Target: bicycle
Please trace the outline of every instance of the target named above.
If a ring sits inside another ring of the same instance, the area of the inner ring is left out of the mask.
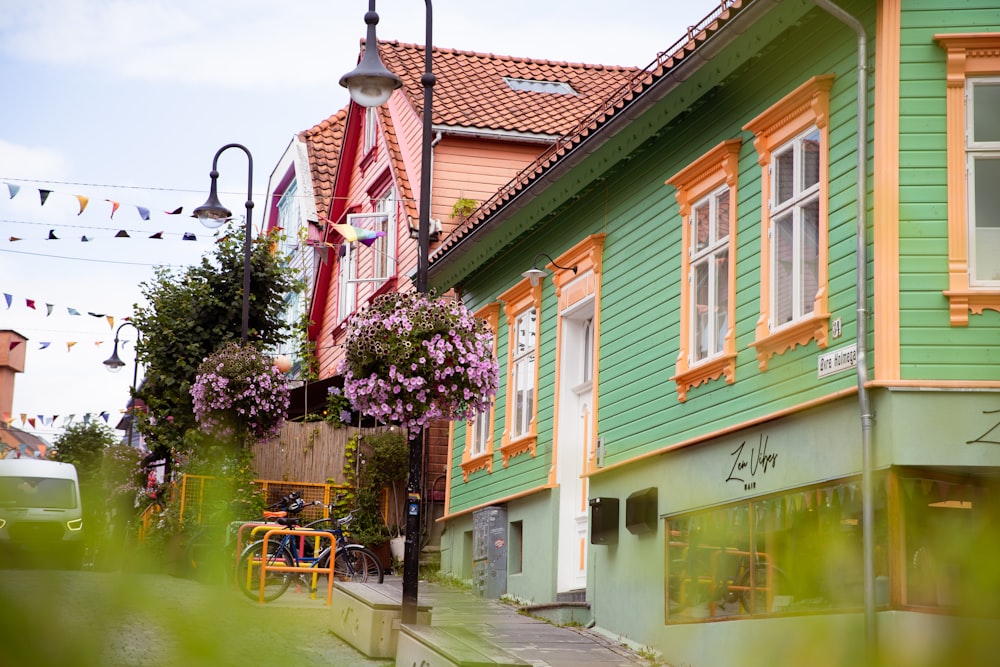
[[[352,521],[357,510],[353,510],[340,519],[322,518],[301,525],[296,517],[278,517],[274,528],[319,530],[333,535],[334,542],[308,552],[306,546],[310,541],[297,534],[282,535],[279,539],[267,539],[265,552],[265,539],[257,540],[246,547],[240,555],[237,567],[237,577],[240,590],[251,599],[259,600],[261,570],[263,565],[303,569],[302,573],[295,572],[264,570],[264,602],[270,602],[283,595],[292,584],[303,576],[309,576],[309,593],[314,596],[323,575],[318,569],[329,568],[331,552],[333,556],[333,574],[335,580],[364,582],[372,580],[383,583],[384,573],[378,556],[365,546],[348,542],[343,529]],[[325,508],[332,514],[336,505],[332,503]],[[324,505],[316,500],[313,505]],[[310,574],[304,570],[314,570]]]

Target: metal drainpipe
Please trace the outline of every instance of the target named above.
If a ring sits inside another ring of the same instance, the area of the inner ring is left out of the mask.
[[[872,439],[872,426],[873,418],[867,386],[868,378],[867,351],[867,227],[866,223],[867,127],[867,40],[863,23],[829,0],[812,0],[815,4],[855,31],[858,40],[857,51],[857,170],[856,217],[857,221],[856,244],[857,378],[862,445],[862,500],[865,652],[865,665],[875,666],[876,646],[874,552],[874,529]]]

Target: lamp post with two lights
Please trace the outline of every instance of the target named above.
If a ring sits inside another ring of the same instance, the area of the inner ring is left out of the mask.
[[[426,8],[425,35],[425,67],[421,79],[423,90],[420,199],[419,206],[417,267],[415,285],[418,292],[426,293],[428,289],[431,185],[431,142],[433,87],[436,80],[432,70],[432,0],[424,0]],[[421,520],[422,462],[425,430],[421,427],[419,435],[410,440],[403,573],[402,623],[416,623],[419,567],[419,540]],[[400,78],[385,67],[379,56],[375,27],[379,19],[375,9],[375,0],[369,0],[369,9],[364,18],[367,28],[365,50],[358,67],[341,78],[339,84],[349,89],[351,97],[357,104],[366,107],[378,106],[386,102],[394,90],[402,86]]]

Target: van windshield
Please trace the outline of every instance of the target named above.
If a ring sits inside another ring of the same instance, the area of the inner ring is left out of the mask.
[[[72,509],[76,507],[75,481],[68,479],[60,479],[20,476],[0,477],[0,507],[20,507],[66,509]]]

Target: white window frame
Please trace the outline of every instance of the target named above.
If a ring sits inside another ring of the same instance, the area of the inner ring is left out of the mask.
[[[338,315],[340,320],[345,320],[355,311],[357,303],[357,251],[356,244],[343,242],[340,248],[343,254],[339,255],[338,269]]]
[[[728,323],[728,301],[733,297],[729,292],[730,280],[729,273],[734,269],[729,263],[730,250],[729,243],[730,212],[728,208],[720,214],[718,201],[725,195],[728,206],[732,206],[730,187],[722,185],[692,205],[689,218],[690,232],[689,238],[690,270],[688,275],[692,313],[689,324],[691,345],[689,362],[693,365],[722,355]],[[707,285],[708,293],[705,313],[699,311],[697,273],[702,266],[707,270]],[[698,248],[698,212],[707,207],[709,217],[708,228],[709,236],[702,248]],[[710,315],[721,313],[723,317],[721,330],[709,321]],[[721,306],[717,303],[720,283],[727,293],[726,303]],[[719,259],[726,261],[727,270],[723,273],[719,271],[718,264]],[[719,236],[718,231],[724,220],[727,231],[725,235]]]
[[[376,289],[396,275],[396,237],[397,203],[394,188],[390,187],[386,192],[377,202],[375,208],[377,213],[384,213],[386,216],[373,219],[374,231],[383,231],[384,235],[376,240],[373,246],[373,272],[372,277],[382,279],[382,283],[376,283]]]
[[[373,107],[365,107],[363,135],[362,155],[367,155],[376,146],[377,132],[377,108]]]
[[[813,314],[815,309],[815,301],[820,279],[819,265],[820,255],[818,245],[822,223],[819,217],[820,171],[817,163],[815,183],[805,183],[804,164],[806,160],[804,149],[809,139],[815,140],[817,161],[822,157],[819,146],[822,137],[818,127],[811,126],[789,141],[776,148],[772,154],[772,160],[769,167],[772,171],[770,205],[770,215],[772,223],[769,231],[771,248],[771,301],[772,307],[770,329],[776,330],[796,323]],[[792,224],[792,267],[785,280],[781,280],[778,230],[783,219],[790,216]],[[790,153],[793,160],[791,179],[792,190],[786,201],[779,201],[781,180],[776,172],[779,161]],[[807,256],[806,251],[805,210],[815,206],[816,214],[816,252]],[[783,312],[779,295],[783,289],[790,289],[790,314],[786,321],[778,321],[779,311]],[[812,276],[817,286],[810,290],[803,280],[810,257],[813,263]]]
[[[511,411],[511,441],[533,435],[532,424],[535,418],[534,410],[535,404],[537,352],[537,335],[538,311],[532,306],[516,316],[512,329],[511,378],[513,385],[513,403]],[[522,347],[522,336],[525,342]]]
[[[976,166],[979,161],[1000,162],[1000,139],[992,141],[977,141],[975,135],[975,90],[980,85],[1000,88],[1000,76],[970,77],[966,80],[967,107],[966,130],[966,164],[968,175],[967,195],[968,199],[968,256],[970,287],[1000,288],[1000,264],[996,261],[999,256],[997,250],[1000,243],[1000,227],[981,227],[978,223],[979,218],[977,208]],[[978,277],[980,259],[992,256],[994,260],[992,268],[996,270],[991,278]],[[986,240],[986,229],[993,231],[990,240]],[[994,120],[1000,125],[1000,109]]]

